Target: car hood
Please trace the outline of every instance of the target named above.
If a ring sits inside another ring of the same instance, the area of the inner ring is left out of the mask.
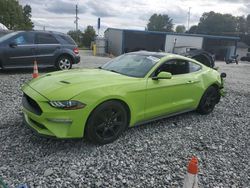
[[[64,71],[60,71],[49,73],[38,78],[32,80],[27,84],[33,89],[49,100],[68,100],[81,93],[88,90],[102,87],[105,88],[115,85],[124,83],[128,84],[129,82],[133,82],[136,78],[130,77],[116,73],[104,70],[98,69],[74,69],[76,70]]]

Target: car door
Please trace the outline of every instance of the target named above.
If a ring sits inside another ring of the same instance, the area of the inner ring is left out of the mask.
[[[60,45],[56,38],[51,34],[49,33],[44,33],[40,32],[36,33],[35,34],[35,43],[37,46],[37,60],[38,64],[43,66],[54,65],[55,61],[55,55],[57,50],[60,49]]]
[[[23,67],[32,66],[33,62],[35,58],[35,49],[33,33],[31,32],[22,32],[13,37],[7,42],[5,50],[5,57],[6,61],[4,66],[7,67]]]
[[[203,91],[200,80],[200,75],[199,71],[202,67],[201,65],[181,59],[173,59],[164,63],[158,67],[154,73],[156,75],[162,71],[169,72],[173,75],[171,79],[164,79],[154,80],[150,77],[148,78],[147,83],[147,90],[145,110],[145,119],[150,119],[156,117],[183,111],[193,110],[197,104],[197,100],[200,96]]]

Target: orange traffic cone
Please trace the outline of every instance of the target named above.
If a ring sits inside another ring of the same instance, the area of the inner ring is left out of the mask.
[[[32,77],[33,78],[37,78],[39,76],[38,71],[37,61],[35,59],[34,64],[33,72]]]
[[[198,171],[198,161],[197,157],[193,156],[191,160],[190,160],[188,165],[187,170],[188,171],[184,179],[184,183],[183,188],[198,188],[198,175],[197,177]]]

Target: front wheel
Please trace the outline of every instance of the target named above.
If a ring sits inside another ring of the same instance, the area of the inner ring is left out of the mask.
[[[200,114],[208,114],[212,112],[215,106],[219,101],[220,99],[220,95],[218,89],[213,86],[210,86],[205,92],[203,95],[201,99],[198,107],[197,110]]]
[[[72,68],[72,59],[70,57],[66,56],[63,56],[59,57],[56,63],[56,68],[59,70],[68,70]]]
[[[117,101],[108,101],[103,103],[94,110],[91,114],[88,120],[87,125],[85,130],[85,134],[88,140],[95,143],[100,144],[105,144],[110,143],[117,139],[122,133],[128,125],[128,117],[126,109],[125,110],[124,105]]]

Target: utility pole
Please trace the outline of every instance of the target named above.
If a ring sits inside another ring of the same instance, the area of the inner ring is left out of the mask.
[[[189,31],[189,28],[190,24],[189,26],[190,22],[190,15],[191,7],[189,7],[188,16],[188,22],[187,27],[187,31]]]
[[[79,21],[78,12],[78,6],[76,3],[76,8],[75,12],[76,16],[75,14],[75,19],[74,23],[76,24],[76,30],[77,40],[78,46],[80,42],[78,32],[78,19]]]
[[[78,12],[78,5],[76,3],[76,7],[75,14],[76,12],[75,21],[74,23],[76,24],[76,31],[78,31],[78,19],[79,21]]]
[[[99,16],[97,25],[98,31],[98,38],[99,36],[100,24],[101,21]]]

